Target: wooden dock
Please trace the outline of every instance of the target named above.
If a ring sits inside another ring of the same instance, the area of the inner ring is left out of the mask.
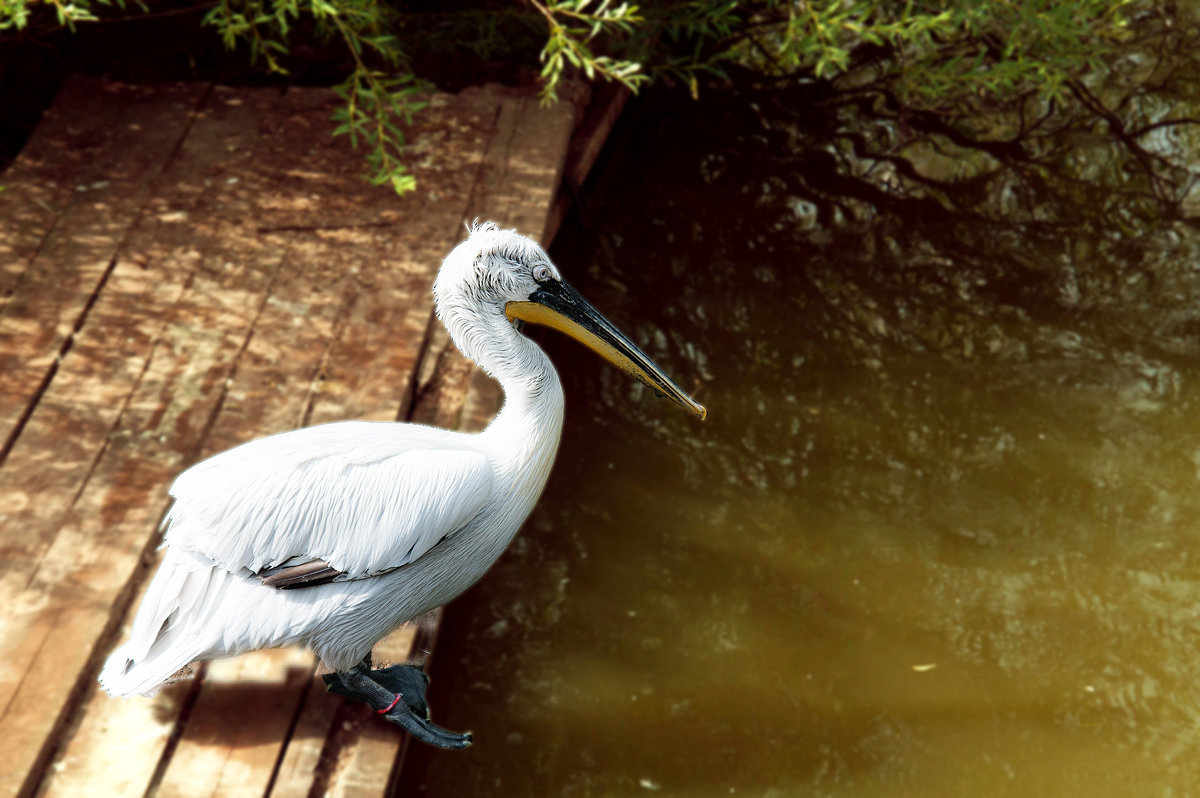
[[[398,729],[325,692],[313,656],[297,649],[261,652],[208,664],[197,679],[176,684],[152,699],[111,700],[95,686],[100,665],[126,628],[153,567],[171,480],[192,462],[246,440],[295,427],[343,419],[410,420],[469,429],[481,427],[495,407],[496,391],[456,354],[432,314],[431,283],[442,258],[464,235],[463,222],[479,215],[533,235],[545,231],[576,114],[571,104],[542,109],[532,95],[490,87],[434,97],[408,134],[420,192],[403,199],[365,183],[361,155],[330,135],[337,97],[322,89],[238,89],[199,84],[129,86],[78,77],[68,83],[17,161],[0,178],[0,637],[0,796],[385,796],[398,773],[406,738]],[[421,661],[431,649],[437,617],[403,628],[376,649],[376,661]]]

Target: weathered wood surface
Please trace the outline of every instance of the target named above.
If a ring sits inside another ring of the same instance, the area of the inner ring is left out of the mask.
[[[360,708],[325,694],[312,656],[296,651],[261,652],[208,665],[200,678],[173,686],[152,699],[108,700],[94,685],[101,662],[124,631],[152,567],[170,480],[189,463],[243,441],[293,427],[347,418],[404,419],[477,430],[495,408],[496,392],[458,356],[433,318],[430,289],[439,260],[463,236],[462,222],[479,215],[536,235],[544,229],[573,123],[571,107],[541,109],[533,97],[492,88],[436,97],[409,135],[421,193],[400,199],[366,185],[360,156],[329,136],[336,97],[324,90],[233,89],[196,85],[132,88],[82,78],[71,83],[4,180],[0,211],[0,583],[8,607],[0,620],[0,719],[6,756],[0,760],[0,795],[383,795],[395,773],[405,737]],[[378,660],[424,659],[437,618],[397,631],[377,652]]]

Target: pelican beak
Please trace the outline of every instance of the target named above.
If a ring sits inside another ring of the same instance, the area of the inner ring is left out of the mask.
[[[550,280],[538,286],[527,301],[509,301],[505,307],[505,314],[510,321],[521,321],[548,326],[563,332],[582,343],[622,370],[649,387],[659,396],[667,396],[702,420],[707,416],[707,410],[692,399],[657,365],[629,339],[566,282]]]

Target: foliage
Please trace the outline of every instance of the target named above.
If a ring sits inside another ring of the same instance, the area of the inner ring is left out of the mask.
[[[1150,8],[1154,0],[1027,0],[978,3],[973,0],[661,0],[642,7],[612,0],[526,0],[518,4],[495,0],[403,5],[375,0],[194,0],[209,10],[203,19],[230,49],[245,48],[251,60],[269,72],[286,74],[296,45],[310,40],[339,47],[348,57],[348,74],[336,89],[346,103],[337,113],[337,133],[366,148],[371,180],[403,193],[416,185],[402,162],[404,140],[400,125],[422,106],[418,96],[429,87],[414,74],[413,51],[468,49],[481,56],[537,59],[545,101],[554,100],[564,79],[572,74],[621,83],[634,91],[655,77],[684,83],[696,96],[704,80],[747,69],[771,79],[861,83],[865,74],[905,105],[946,114],[966,113],[980,97],[1031,94],[1053,99],[1083,75],[1099,69],[1129,33],[1130,19]],[[106,9],[123,8],[125,0],[0,0],[0,30],[23,30],[37,13],[68,29],[97,19]],[[521,50],[532,34],[541,49]]]
[[[980,3],[969,0],[908,0],[902,3],[873,0],[830,0],[745,2],[696,0],[675,5],[663,19],[664,34],[675,44],[692,43],[690,56],[665,65],[685,77],[695,94],[697,71],[718,72],[726,65],[737,64],[767,75],[834,79],[866,64],[887,78],[900,98],[923,106],[944,108],[969,94],[997,94],[1032,90],[1049,97],[1060,93],[1066,80],[1100,66],[1126,34],[1131,0],[1030,0]]]
[[[597,75],[607,80],[620,82],[633,91],[648,78],[641,71],[641,64],[631,60],[618,60],[605,55],[596,55],[588,45],[608,32],[630,36],[637,25],[643,21],[637,14],[638,8],[625,2],[613,8],[610,0],[602,0],[592,12],[587,10],[591,0],[560,0],[544,4],[536,0],[528,0],[547,21],[549,38],[539,57],[542,63],[543,97],[546,101],[556,99],[556,92],[568,64],[583,71],[588,80],[593,80]]]
[[[405,140],[397,121],[407,121],[425,105],[417,97],[427,86],[413,75],[397,33],[402,28],[402,18],[394,6],[365,0],[219,0],[203,21],[218,30],[227,48],[234,49],[240,43],[247,45],[252,61],[262,61],[270,72],[287,73],[282,58],[288,54],[289,35],[304,17],[311,21],[313,33],[319,40],[340,39],[353,59],[353,71],[334,89],[346,103],[333,115],[337,124],[334,135],[348,135],[353,146],[368,145],[369,180],[376,185],[389,185],[400,195],[415,188],[416,182],[401,160]]]
[[[80,0],[80,2],[63,2],[63,0],[43,0],[43,7],[51,10],[59,26],[63,26],[73,30],[77,22],[95,22],[98,18],[95,13],[95,8],[89,0]],[[38,3],[30,0],[0,0],[0,31],[12,29],[23,30],[29,23],[31,15],[38,7]],[[115,5],[120,8],[125,8],[124,0],[97,0],[96,6]],[[140,2],[139,7],[146,8]]]

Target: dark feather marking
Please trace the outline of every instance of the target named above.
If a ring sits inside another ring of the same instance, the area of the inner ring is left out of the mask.
[[[341,576],[343,572],[331,567],[327,562],[317,559],[294,566],[265,570],[257,574],[262,580],[262,585],[282,589],[293,589],[320,585],[333,581],[336,577]]]

